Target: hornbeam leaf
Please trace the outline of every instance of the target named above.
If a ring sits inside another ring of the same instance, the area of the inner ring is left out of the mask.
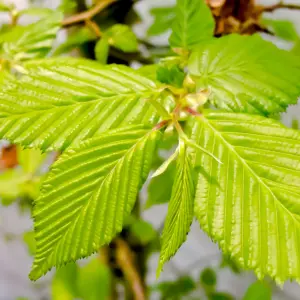
[[[225,110],[237,112],[243,112],[268,115],[268,114],[285,111],[289,104],[296,104],[300,93],[300,70],[298,60],[291,54],[278,48],[269,42],[265,41],[259,36],[248,36],[231,35],[211,41],[202,46],[196,51],[192,53],[189,62],[189,71],[196,82],[198,90],[207,89],[211,91],[209,99],[214,106]]]
[[[246,269],[253,269],[259,278],[269,275],[280,283],[290,278],[300,280],[300,187],[300,133],[292,129],[288,129],[274,120],[254,115],[209,111],[202,119],[198,118],[190,121],[190,136],[200,145],[210,151],[224,163],[220,165],[212,158],[198,151],[194,152],[194,165],[201,166],[202,171],[198,176],[195,201],[195,213],[200,223],[201,227],[214,241],[218,242],[224,253],[231,256],[242,267]]]
[[[157,273],[159,275],[163,267],[164,263],[168,261],[177,251],[185,240],[190,228],[194,214],[194,191],[195,191],[193,179],[193,171],[191,162],[186,148],[187,146],[182,142],[180,142],[176,169],[175,180],[173,185],[171,198],[169,204],[168,211],[162,235],[162,240],[161,251]]]
[[[66,150],[54,164],[47,178],[42,186],[40,197],[36,200],[33,213],[35,221],[35,228],[37,247],[34,264],[30,276],[31,280],[36,280],[54,266],[61,266],[68,262],[90,255],[98,250],[103,245],[109,243],[116,234],[121,231],[125,217],[129,215],[135,202],[138,191],[146,179],[151,168],[153,155],[155,151],[157,141],[161,135],[159,131],[154,131],[142,126],[133,126],[109,131],[102,135],[84,141]]]
[[[211,39],[213,36],[215,24],[214,19],[211,12],[209,8],[206,4],[204,0],[177,0],[176,12],[176,16],[172,26],[172,33],[169,40],[170,44],[172,48],[183,48],[189,50],[200,44],[204,40]]]
[[[82,59],[56,58],[28,62],[24,65],[28,74],[23,75],[20,80],[10,83],[4,91],[0,91],[0,137],[28,147],[38,147],[44,150],[63,150],[74,142],[89,138],[99,133],[113,128],[125,126],[135,123],[152,125],[157,123],[160,118],[155,109],[149,102],[150,98],[158,97],[160,92],[155,82],[144,77],[137,72],[128,67],[115,65],[104,66],[98,63]],[[173,100],[169,97],[156,100],[161,102],[164,107],[169,108]]]
[[[26,26],[18,26],[0,35],[0,57],[4,57],[6,59],[16,61],[22,61],[35,58],[40,58],[46,56],[51,49],[54,40],[59,29],[63,14],[56,12],[37,22]]]

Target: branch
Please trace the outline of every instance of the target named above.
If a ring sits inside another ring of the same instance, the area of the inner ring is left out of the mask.
[[[88,10],[84,12],[71,16],[67,18],[62,21],[62,26],[66,27],[69,26],[92,19],[92,18],[111,4],[117,1],[118,0],[99,0],[99,1],[95,6]]]
[[[300,5],[292,4],[286,4],[282,2],[280,2],[278,3],[273,5],[267,6],[261,6],[259,10],[260,13],[267,12],[272,12],[278,9],[287,9],[296,10],[300,10]]]
[[[135,265],[133,255],[129,247],[125,241],[119,238],[117,238],[116,240],[115,238],[116,248],[116,260],[122,271],[126,280],[127,280],[131,287],[134,297],[135,300],[145,300],[146,298],[144,288],[141,277]]]

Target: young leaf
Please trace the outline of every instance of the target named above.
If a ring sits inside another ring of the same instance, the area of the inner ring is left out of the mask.
[[[269,275],[278,282],[282,282],[290,278],[300,280],[300,212],[299,200],[300,174],[300,132],[287,128],[276,121],[253,115],[209,111],[202,119],[191,120],[191,137],[197,143],[215,154],[224,164],[219,164],[212,158],[200,152],[194,151],[194,164],[202,167],[202,172],[198,176],[195,201],[195,213],[203,230],[207,232],[210,237],[219,244],[225,254],[230,254],[244,269],[253,269],[259,278]]]
[[[249,287],[244,297],[243,296],[243,300],[262,300],[260,299],[268,300],[272,300],[272,292],[270,286],[266,283],[261,281],[257,281],[252,284]]]
[[[169,67],[165,66],[159,66],[156,71],[157,80],[163,83],[173,85],[180,88],[182,86],[184,79],[185,75],[184,71],[180,69],[177,65],[173,65]]]
[[[37,250],[30,278],[35,281],[54,266],[61,266],[66,263],[90,255],[96,251],[103,245],[109,243],[114,236],[122,229],[124,218],[128,216],[135,202],[137,194],[147,177],[150,170],[157,140],[161,134],[157,131],[152,131],[142,126],[134,126],[108,132],[99,136],[80,143],[76,146],[69,148],[54,164],[41,189],[41,195],[36,201],[34,208],[34,213]]]
[[[31,7],[24,9],[19,12],[20,17],[21,16],[24,15],[36,16],[41,17],[49,17],[52,13],[53,15],[53,10],[49,8],[43,7]]]
[[[4,2],[5,1],[0,1],[0,12],[8,12],[12,10],[13,9],[13,5],[9,5]]]
[[[149,103],[149,99],[158,97],[160,93],[156,83],[140,75],[137,71],[125,66],[110,65],[106,66],[85,59],[59,58],[27,62],[25,66],[28,74],[23,76],[20,80],[10,83],[4,91],[0,91],[0,137],[30,147],[38,147],[46,151],[64,149],[74,142],[83,140],[110,129],[134,123],[154,125],[159,121],[159,116],[155,108]],[[155,99],[167,108],[173,105],[171,97]]]
[[[204,0],[177,0],[176,13],[176,17],[173,23],[172,28],[172,33],[169,40],[170,46],[173,48],[182,48],[190,50],[205,40],[209,39],[213,37],[215,24],[214,19],[211,12],[209,8],[206,4]]]
[[[138,42],[136,37],[134,33],[129,26],[122,24],[115,24],[110,28],[106,31],[104,33],[104,38],[106,38],[109,44],[110,45],[124,52],[134,52],[138,50]]]
[[[267,114],[285,111],[289,104],[295,104],[300,94],[300,83],[299,79],[300,73],[299,63],[295,57],[286,51],[280,50],[270,43],[263,40],[258,36],[248,36],[230,35],[213,41],[203,46],[196,51],[192,53],[189,62],[189,72],[195,80],[199,90],[208,88],[211,92],[209,99],[213,105],[219,108],[236,112],[245,112],[259,114]]]
[[[7,59],[17,61],[21,61],[30,59],[43,57],[46,56],[51,49],[53,41],[56,37],[57,31],[59,30],[61,21],[63,16],[61,13],[56,12],[46,18],[39,21],[35,23],[22,27],[18,26],[7,32],[0,35],[0,56],[3,56]]]
[[[288,41],[296,41],[298,37],[297,30],[296,32],[295,25],[290,21],[286,20],[282,20],[270,19],[265,18],[262,20],[262,24],[266,26],[278,37]]]
[[[102,38],[96,43],[95,50],[95,56],[97,61],[103,64],[106,64],[107,62],[109,51],[109,44],[107,38]]]
[[[23,234],[23,240],[27,246],[29,254],[32,255],[34,255],[36,250],[36,243],[34,237],[34,232],[32,231],[28,231]]]
[[[162,240],[161,251],[157,273],[159,275],[163,267],[164,263],[168,261],[177,251],[185,240],[190,228],[193,219],[194,205],[194,184],[192,175],[193,171],[189,156],[187,152],[186,145],[182,142],[180,142],[176,169],[175,180],[173,185],[171,198],[169,204],[168,213],[166,219],[162,236]]]
[[[17,150],[18,152],[18,160],[20,165],[25,173],[33,175],[41,165],[44,160],[45,160],[46,156],[46,154],[41,152],[39,149],[23,149],[19,146]]]
[[[170,29],[170,25],[174,22],[176,16],[174,7],[158,7],[150,9],[150,13],[154,18],[153,24],[148,28],[147,33],[149,36],[153,36],[161,34]]]

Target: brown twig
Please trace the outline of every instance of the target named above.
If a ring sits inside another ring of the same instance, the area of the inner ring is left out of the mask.
[[[145,290],[143,285],[142,280],[137,269],[135,265],[134,258],[131,250],[125,241],[119,238],[115,238],[116,248],[116,260],[123,273],[125,278],[128,282],[130,286],[134,296],[134,300],[146,300]]]
[[[93,31],[98,38],[102,36],[102,33],[100,28],[97,24],[97,23],[94,22],[89,19],[88,18],[85,22],[88,27]]]
[[[113,3],[117,1],[118,0],[100,0],[95,6],[88,10],[84,12],[71,16],[67,18],[62,21],[62,25],[65,27],[73,25],[79,23],[84,22],[91,19],[107,7]]]
[[[281,2],[278,3],[273,5],[267,6],[262,6],[259,8],[259,12],[261,13],[266,12],[272,12],[278,9],[285,9],[296,10],[300,10],[300,5],[292,4],[288,4]]]

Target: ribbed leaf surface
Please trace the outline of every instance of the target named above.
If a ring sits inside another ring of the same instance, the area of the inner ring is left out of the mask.
[[[195,201],[195,213],[202,227],[212,239],[218,242],[225,254],[231,254],[243,268],[254,270],[260,279],[268,274],[278,282],[282,282],[289,278],[300,280],[300,164],[300,133],[292,129],[288,129],[276,121],[253,115],[216,112],[210,112],[202,119],[191,121],[192,125],[191,137],[200,145],[210,151],[224,163],[222,165],[210,157],[197,152],[195,162],[202,170],[199,175]]]
[[[176,12],[176,16],[172,28],[172,33],[169,40],[171,47],[176,48],[181,48],[190,49],[201,43],[202,41],[213,37],[214,29],[215,25],[213,17],[211,12],[204,0],[177,0]]]
[[[57,58],[53,59],[30,62],[25,65],[28,74],[23,76],[20,80],[13,83],[10,88],[0,91],[0,137],[7,139],[14,143],[18,143],[31,147],[38,147],[44,150],[64,149],[74,142],[89,138],[96,134],[113,128],[125,126],[135,123],[146,123],[152,125],[159,121],[159,116],[147,99],[159,96],[159,91],[154,82],[140,75],[129,67],[113,65],[105,66],[98,63],[82,59]],[[165,107],[170,106],[170,97],[162,101]]]
[[[230,35],[205,44],[191,55],[189,63],[189,71],[195,78],[198,89],[208,88],[211,92],[209,99],[216,107],[230,111],[239,112],[245,112],[259,114],[266,114],[285,111],[289,104],[296,104],[300,93],[300,72],[298,60],[291,54],[277,48],[272,44],[263,40],[258,36],[248,36]]]
[[[193,179],[193,171],[191,162],[185,145],[181,143],[179,150],[176,167],[175,179],[173,184],[171,198],[169,204],[168,211],[162,235],[162,241],[160,257],[158,269],[158,274],[160,273],[163,267],[164,263],[168,261],[177,251],[186,239],[186,237],[190,229],[194,214],[194,195],[195,191]]]
[[[4,57],[6,59],[12,59],[16,61],[38,58],[46,56],[51,49],[53,42],[60,27],[60,25],[63,15],[60,13],[56,12],[39,21],[29,25],[21,27],[22,26],[18,26],[1,35],[0,36],[0,57]]]
[[[140,126],[136,126],[112,131],[80,143],[76,146],[69,148],[53,166],[41,189],[41,195],[37,200],[34,207],[34,213],[37,248],[34,264],[30,276],[31,280],[36,280],[54,266],[60,266],[66,263],[89,255],[98,250],[104,244],[109,243],[116,234],[121,231],[124,219],[130,212],[135,202],[138,192],[148,175],[152,162],[157,140],[161,136],[159,131],[151,131]]]

